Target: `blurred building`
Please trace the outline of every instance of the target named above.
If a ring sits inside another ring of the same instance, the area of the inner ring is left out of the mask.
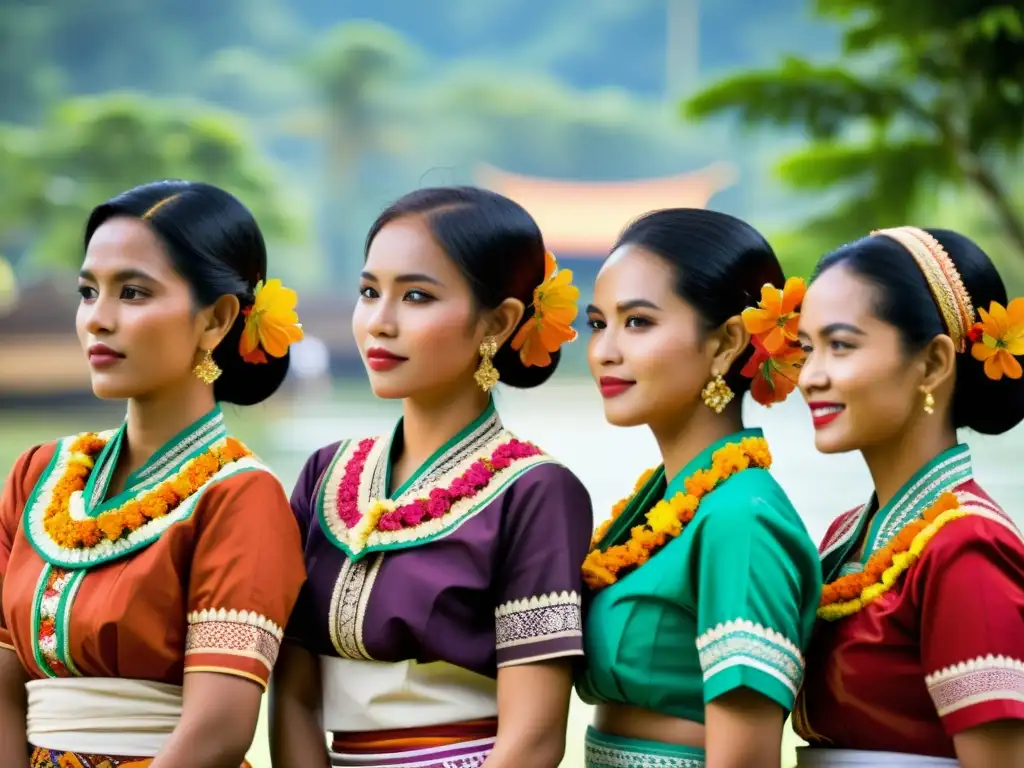
[[[733,183],[736,173],[730,165],[715,164],[693,172],[651,179],[600,182],[559,180],[519,175],[488,166],[480,166],[476,176],[477,183],[514,200],[524,207],[536,220],[544,236],[547,248],[555,254],[561,267],[572,268],[575,282],[581,289],[581,300],[586,304],[600,264],[610,251],[622,230],[637,217],[652,210],[678,207],[705,208],[713,196]]]

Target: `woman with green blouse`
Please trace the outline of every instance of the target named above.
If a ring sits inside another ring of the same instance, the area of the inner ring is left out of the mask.
[[[768,471],[772,458],[761,430],[744,428],[740,402],[745,391],[767,406],[782,400],[793,390],[802,353],[795,343],[797,310],[804,291],[801,280],[786,281],[772,248],[754,228],[730,216],[706,210],[673,209],[652,212],[630,225],[599,272],[588,316],[592,331],[587,360],[603,395],[606,419],[617,426],[649,426],[659,446],[663,464],[640,478],[632,494],[615,506],[610,519],[598,529],[583,574],[592,591],[584,633],[587,664],[576,685],[583,700],[598,706],[586,743],[586,768],[698,768],[778,767],[783,725],[796,695],[822,586],[817,550],[787,496]]]

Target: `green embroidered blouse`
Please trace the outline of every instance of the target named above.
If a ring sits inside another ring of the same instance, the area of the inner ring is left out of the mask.
[[[593,596],[585,625],[586,666],[575,686],[586,703],[613,702],[627,704],[703,723],[705,705],[723,694],[744,686],[791,710],[804,671],[803,650],[808,646],[822,587],[820,563],[816,547],[789,499],[767,470],[750,468],[732,476],[703,498],[691,524],[642,566]],[[641,489],[599,546],[603,549],[622,542],[656,502],[685,490],[684,480],[699,469],[710,468],[713,453],[727,443],[764,435],[750,428],[710,445],[667,484],[661,467]]]

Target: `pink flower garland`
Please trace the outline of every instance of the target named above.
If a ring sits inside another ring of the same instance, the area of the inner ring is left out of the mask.
[[[438,519],[448,513],[455,502],[472,497],[489,484],[496,474],[507,468],[516,461],[538,455],[542,452],[534,445],[514,439],[495,448],[491,456],[474,462],[462,475],[454,480],[448,489],[433,488],[427,498],[420,498],[384,514],[379,518],[376,528],[381,531],[394,531],[415,526],[426,520]],[[367,439],[360,442],[356,451],[347,463],[344,475],[337,494],[337,508],[340,518],[349,529],[354,528],[362,517],[358,507],[358,491],[361,477],[369,454],[375,443],[375,439]]]

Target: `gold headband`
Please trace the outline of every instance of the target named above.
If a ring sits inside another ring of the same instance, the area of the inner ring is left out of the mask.
[[[934,300],[942,316],[949,335],[953,341],[957,351],[961,353],[966,352],[968,336],[975,317],[972,301],[952,260],[938,241],[926,231],[915,227],[906,226],[872,231],[872,235],[886,236],[902,245],[912,256],[924,275]]]
[[[149,219],[160,209],[180,196],[180,193],[177,193],[160,200],[149,208],[141,217],[144,221]]]

